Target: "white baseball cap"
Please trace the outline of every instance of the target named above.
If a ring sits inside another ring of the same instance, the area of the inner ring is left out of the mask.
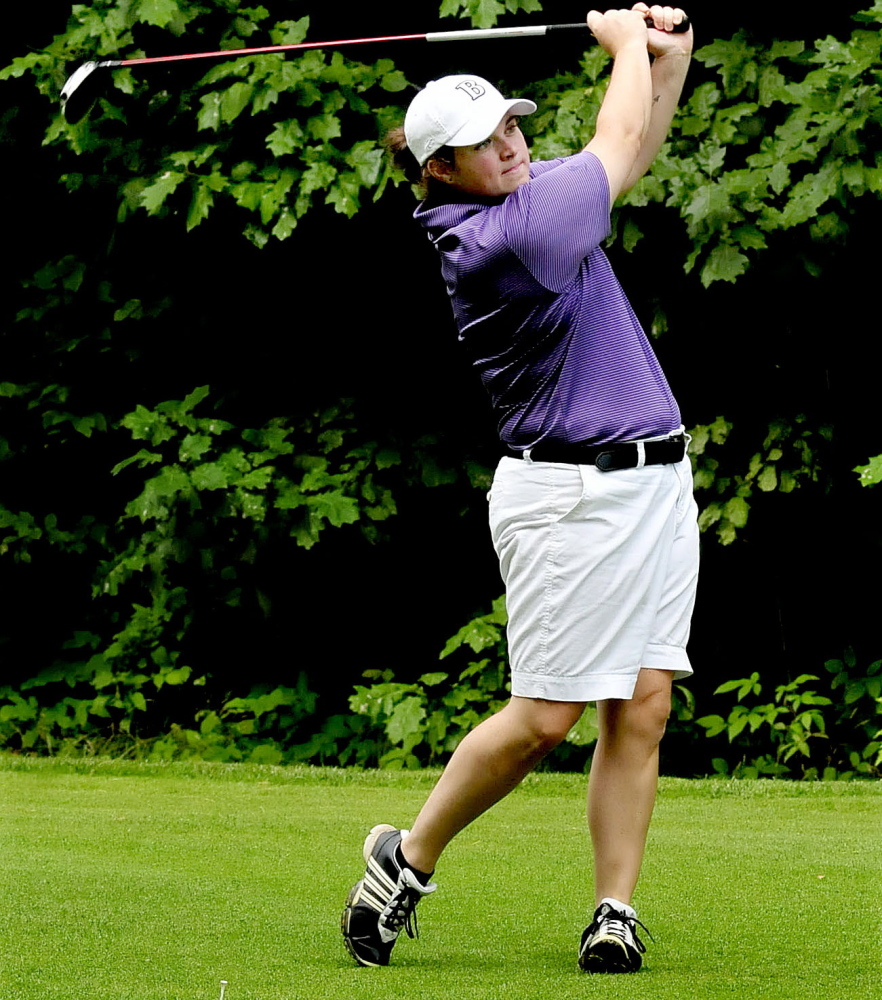
[[[407,145],[422,166],[443,145],[465,146],[481,142],[493,133],[506,114],[526,115],[537,111],[537,105],[528,99],[505,99],[497,88],[481,77],[472,75],[451,75],[431,82],[413,99],[406,113],[404,128]]]

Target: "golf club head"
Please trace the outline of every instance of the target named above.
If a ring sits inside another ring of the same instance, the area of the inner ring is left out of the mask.
[[[60,97],[62,112],[66,121],[71,124],[79,122],[90,110],[100,95],[104,76],[100,73],[96,74],[105,64],[93,61],[83,63],[68,79],[61,90]]]

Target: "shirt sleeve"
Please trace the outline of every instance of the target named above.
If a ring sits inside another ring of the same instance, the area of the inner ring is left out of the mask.
[[[564,291],[575,278],[585,257],[600,245],[610,231],[610,197],[608,180],[601,162],[592,153],[584,152],[559,160],[531,164],[531,180],[512,193],[500,207],[500,223],[510,248],[536,280],[550,291],[557,293]]]

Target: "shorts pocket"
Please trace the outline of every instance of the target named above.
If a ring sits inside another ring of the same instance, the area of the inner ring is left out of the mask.
[[[489,513],[491,528],[496,532],[510,528],[526,528],[558,523],[572,516],[578,511],[583,500],[583,479],[578,466],[532,463],[503,459],[503,463],[497,469],[489,494]]]
[[[694,486],[691,462],[688,455],[678,463],[676,463],[673,467],[679,481],[679,492],[677,500],[677,518],[676,523],[680,524],[695,505],[694,500]]]
[[[586,497],[586,492],[582,466],[564,466],[551,464],[547,466],[548,506],[553,522],[558,523],[573,517],[579,512]]]

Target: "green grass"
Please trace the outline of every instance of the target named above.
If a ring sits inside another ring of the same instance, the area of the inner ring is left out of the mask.
[[[683,1000],[724,997],[875,1000],[882,996],[882,785],[664,780],[637,902],[655,938],[639,976],[587,977],[575,971],[576,942],[588,916],[590,869],[583,810],[584,778],[568,775],[537,775],[451,844],[439,874],[439,892],[420,907],[422,939],[401,939],[389,969],[358,969],[343,951],[337,922],[347,890],[361,875],[360,843],[374,822],[409,823],[423,800],[435,775],[227,766],[45,761],[0,756],[0,854],[3,876],[0,928],[0,1000],[218,1000],[220,979],[230,981],[225,1000],[509,1000],[592,998]]]

